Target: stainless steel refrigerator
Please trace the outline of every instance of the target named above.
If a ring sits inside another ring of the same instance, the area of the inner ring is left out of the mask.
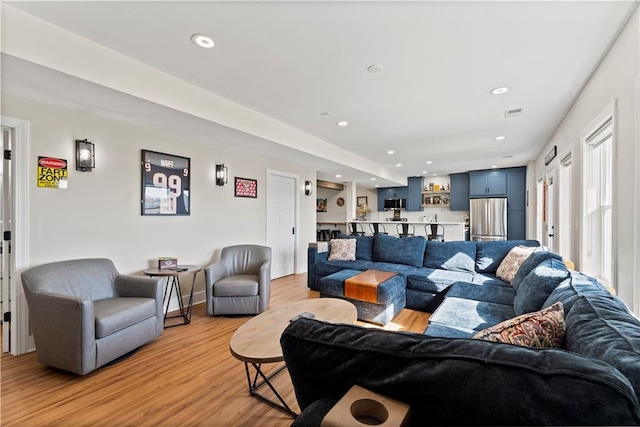
[[[480,198],[478,199],[470,199],[470,232],[472,241],[484,241],[507,240],[507,198]]]

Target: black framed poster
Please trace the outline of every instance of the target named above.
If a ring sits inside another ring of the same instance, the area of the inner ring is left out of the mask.
[[[142,150],[142,188],[141,215],[190,215],[190,158],[178,156],[147,150]]]

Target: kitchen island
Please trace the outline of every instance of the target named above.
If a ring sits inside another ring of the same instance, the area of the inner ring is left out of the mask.
[[[405,228],[411,228],[409,224],[415,228],[414,235],[427,237],[430,232],[426,232],[430,229],[430,224],[441,225],[444,227],[444,237],[445,241],[461,241],[465,240],[465,222],[431,221],[432,222],[414,221],[352,221],[347,224],[350,233],[353,229],[353,224],[358,227],[358,231],[363,231],[368,235],[373,234],[372,229],[374,225],[378,226],[379,231],[385,230],[388,235],[392,235],[399,236],[398,229],[400,227],[402,232],[406,233]]]

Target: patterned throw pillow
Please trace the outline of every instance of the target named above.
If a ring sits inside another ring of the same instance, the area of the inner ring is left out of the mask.
[[[488,341],[507,343],[518,345],[525,347],[544,348],[562,348],[565,335],[565,329],[564,310],[561,302],[557,302],[547,308],[533,313],[529,313],[507,320],[489,328],[483,330],[474,335],[473,338]]]
[[[334,261],[355,261],[356,245],[356,239],[330,239],[330,254],[327,260]]]
[[[508,253],[500,264],[496,272],[496,276],[506,282],[511,284],[518,270],[522,264],[536,248],[523,246],[515,246]]]

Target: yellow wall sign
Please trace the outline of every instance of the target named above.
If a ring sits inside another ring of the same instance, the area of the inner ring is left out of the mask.
[[[39,156],[38,158],[37,179],[38,187],[66,189],[67,187],[67,178],[68,174],[67,165],[67,161],[63,159]]]

